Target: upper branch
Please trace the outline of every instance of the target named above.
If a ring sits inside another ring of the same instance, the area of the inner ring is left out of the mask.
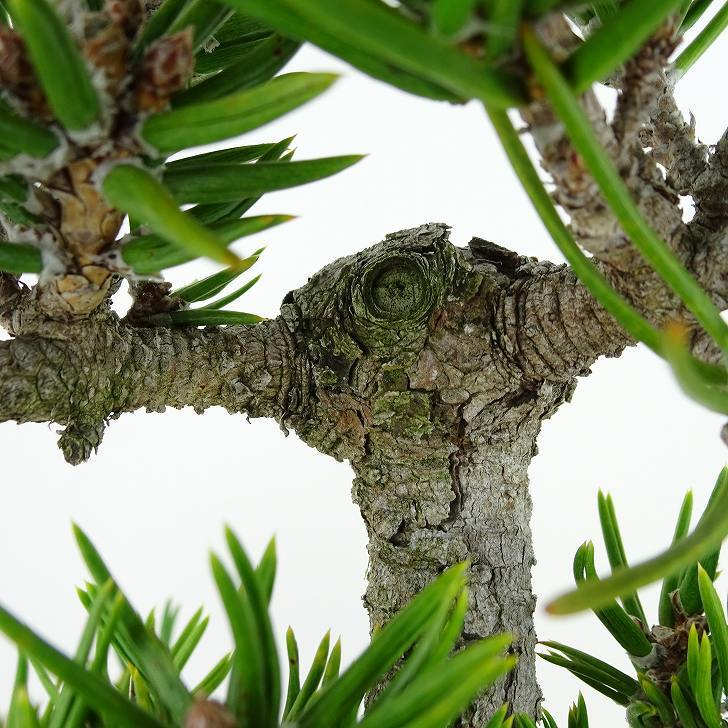
[[[646,153],[642,143],[642,133],[654,114],[657,101],[666,92],[667,84],[664,69],[672,46],[663,34],[655,37],[627,66],[615,83],[618,87],[619,95],[613,123],[608,123],[605,111],[592,90],[582,96],[583,108],[601,144],[615,163],[643,214],[658,234],[677,251],[684,229],[678,194],[664,177],[656,161]],[[598,259],[623,272],[627,272],[638,281],[651,271],[626,236],[570,141],[564,127],[547,101],[534,103],[523,109],[522,114],[539,152],[543,166],[550,175],[555,186],[554,198],[569,216],[572,230],[579,243]],[[562,17],[553,17],[541,27],[550,48],[567,48],[577,41]]]
[[[696,175],[693,185],[689,192],[694,199],[696,210],[696,215],[693,222],[696,226],[700,226],[719,234],[725,237],[726,229],[728,222],[728,129],[708,155],[707,162],[700,174]]]
[[[728,216],[726,204],[728,136],[724,137],[712,153],[694,140],[694,122],[686,123],[676,106],[666,72],[669,56],[675,46],[674,26],[666,24],[610,83],[619,91],[612,123],[592,90],[582,96],[582,105],[598,139],[613,160],[645,219],[688,268],[722,309],[727,305],[728,244],[724,232]],[[662,326],[670,319],[680,318],[689,323],[693,320],[676,296],[663,283],[628,239],[574,148],[549,103],[535,102],[521,112],[541,156],[542,164],[554,183],[554,198],[570,217],[570,226],[578,242],[591,253],[605,276],[653,325]],[[542,293],[521,294],[525,327],[542,332],[540,349],[557,353],[569,369],[579,369],[587,360],[580,349],[590,337],[575,336],[575,347],[561,333],[565,319],[578,322],[585,332],[602,327],[606,314],[583,293],[572,275],[568,282],[547,277],[539,282]],[[551,50],[558,55],[579,42],[563,19],[555,15],[542,23],[540,30]],[[682,195],[692,195],[697,213],[691,224],[684,223],[680,200]],[[693,335],[693,348],[697,355],[713,357],[714,351],[697,330]],[[608,356],[615,351],[615,340],[610,336],[597,337],[595,353]],[[630,340],[622,335],[622,347]],[[526,307],[529,296],[535,303]]]

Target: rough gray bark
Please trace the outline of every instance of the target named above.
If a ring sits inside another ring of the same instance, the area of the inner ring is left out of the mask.
[[[477,725],[506,699],[518,710],[535,713],[540,697],[534,674],[533,598],[529,578],[533,561],[527,471],[541,422],[569,397],[577,379],[599,355],[617,355],[628,342],[618,325],[593,301],[567,268],[527,259],[478,238],[466,250],[451,246],[446,225],[433,224],[394,235],[363,253],[334,262],[285,299],[280,317],[254,328],[188,329],[135,328],[106,310],[80,322],[58,324],[39,315],[32,293],[9,287],[14,304],[8,324],[17,338],[0,345],[0,420],[60,422],[66,427],[60,443],[68,459],[79,462],[97,445],[107,420],[124,412],[191,405],[198,411],[216,405],[252,416],[274,417],[322,452],[351,462],[356,474],[353,490],[370,534],[369,588],[365,597],[373,627],[385,621],[435,575],[453,563],[469,559],[472,598],[465,639],[476,639],[505,630],[512,631],[520,665],[474,707],[470,725]]]
[[[291,423],[306,442],[326,453],[350,461],[356,474],[353,494],[368,528],[370,562],[365,600],[373,628],[383,623],[436,575],[455,562],[470,560],[471,608],[465,631],[468,640],[507,630],[515,636],[514,649],[521,657],[517,669],[475,707],[472,725],[478,725],[506,700],[517,710],[535,713],[540,697],[534,675],[534,634],[530,567],[533,562],[527,472],[541,421],[571,394],[575,378],[596,356],[583,332],[597,322],[600,344],[614,354],[626,343],[619,329],[589,306],[557,321],[540,318],[545,298],[557,306],[560,298],[578,294],[580,287],[565,269],[524,259],[485,241],[474,240],[467,251],[450,246],[445,226],[431,225],[390,236],[381,245],[328,267],[292,295],[283,315],[293,322],[303,321],[316,395],[314,415]],[[568,333],[584,341],[577,352]]]
[[[110,311],[98,312],[88,319],[61,325],[38,316],[33,300],[14,309],[11,321],[5,321],[17,337],[0,345],[0,420],[22,422],[55,422],[65,425],[59,443],[67,460],[74,464],[85,461],[98,446],[108,420],[135,410],[162,411],[167,407],[192,407],[199,413],[211,406],[222,406],[233,412],[246,412],[255,417],[285,418],[288,412],[302,405],[297,399],[308,391],[296,378],[306,373],[287,328],[280,320],[266,322],[257,327],[235,327],[205,331],[194,329],[138,328],[126,324]]]
[[[180,329],[138,327],[133,316],[122,321],[104,307],[90,315],[59,322],[44,315],[37,291],[26,291],[13,277],[0,275],[0,321],[15,338],[0,344],[0,421],[53,421],[65,426],[60,444],[68,461],[81,462],[98,446],[108,420],[127,412],[189,406],[199,411],[217,405],[255,417],[273,417],[323,453],[351,462],[355,475],[353,493],[369,532],[369,584],[365,598],[373,628],[385,621],[435,575],[456,561],[470,560],[471,604],[464,637],[471,641],[505,629],[513,633],[519,667],[473,706],[461,726],[480,726],[493,709],[508,700],[515,710],[536,714],[540,698],[534,667],[533,598],[529,574],[533,561],[527,471],[541,423],[570,397],[576,382],[599,356],[618,356],[630,340],[565,267],[527,259],[487,241],[474,239],[465,250],[451,246],[446,225],[431,224],[392,235],[368,250],[332,263],[286,297],[279,317],[254,328]],[[726,307],[728,136],[712,151],[694,141],[692,129],[676,110],[663,70],[670,43],[668,33],[647,46],[614,82],[622,95],[612,124],[590,93],[583,98],[590,118],[648,219],[721,306]],[[687,314],[632,249],[547,105],[535,103],[522,112],[553,182],[557,201],[570,216],[574,232],[611,281],[656,325]],[[564,22],[556,18],[540,28],[552,49],[575,42]],[[692,195],[698,212],[690,223],[683,222],[678,195]],[[713,353],[696,332],[693,348],[706,358]]]
[[[567,269],[523,258],[477,238],[466,251],[451,246],[446,226],[434,224],[397,234],[361,254],[332,263],[286,299],[279,318],[256,327],[206,330],[134,328],[106,310],[84,321],[60,325],[39,315],[32,294],[11,290],[15,304],[9,325],[17,338],[0,346],[0,420],[55,421],[66,426],[60,443],[68,460],[81,461],[98,445],[106,420],[128,411],[192,405],[198,412],[215,405],[254,416],[274,417],[324,453],[352,462],[356,477],[353,490],[370,534],[369,587],[365,598],[373,626],[383,623],[448,564],[470,560],[471,607],[466,627],[466,640],[510,630],[521,659],[516,670],[474,708],[475,726],[507,699],[515,709],[535,713],[540,697],[535,679],[530,567],[533,561],[527,472],[542,418],[548,417],[571,393],[576,379],[599,354],[617,354],[627,341],[621,332],[590,300]],[[560,306],[567,315],[554,316]]]

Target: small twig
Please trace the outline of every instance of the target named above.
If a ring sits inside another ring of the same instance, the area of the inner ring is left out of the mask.
[[[170,297],[172,287],[171,283],[164,281],[132,281],[130,285],[130,293],[133,299],[133,303],[125,318],[125,322],[135,326],[146,325],[145,321],[151,316],[162,313],[179,310],[186,305],[181,299]]]

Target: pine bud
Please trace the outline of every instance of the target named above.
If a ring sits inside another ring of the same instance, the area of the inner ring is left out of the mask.
[[[143,111],[160,112],[166,108],[171,97],[186,86],[194,70],[193,33],[190,27],[178,33],[161,38],[150,47],[144,58],[136,80],[134,94],[137,109]]]
[[[145,16],[145,8],[143,7],[142,0],[106,0],[106,11],[113,21],[123,28],[127,38],[131,39],[135,36],[141,25]]]
[[[103,71],[106,81],[106,90],[110,95],[115,97],[120,91],[127,76],[130,45],[122,24],[118,22],[108,12],[100,12],[87,15],[84,36],[83,53],[93,66]]]
[[[48,120],[52,117],[47,100],[38,82],[36,75],[28,57],[24,41],[15,31],[5,25],[0,25],[0,84],[7,91],[24,104],[29,112],[40,119]]]

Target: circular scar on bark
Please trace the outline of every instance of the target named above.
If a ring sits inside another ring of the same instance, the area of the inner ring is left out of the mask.
[[[406,237],[391,236],[381,244],[356,256],[350,269],[349,284],[343,292],[341,309],[349,308],[354,337],[371,352],[382,354],[395,348],[400,352],[422,336],[432,313],[442,302],[451,283],[454,265],[454,251],[447,241],[447,227],[432,225],[424,228],[423,235]]]
[[[420,261],[399,256],[395,256],[382,261],[366,273],[362,288],[365,306],[370,317],[392,323],[410,321],[427,316],[433,302],[425,274]]]

